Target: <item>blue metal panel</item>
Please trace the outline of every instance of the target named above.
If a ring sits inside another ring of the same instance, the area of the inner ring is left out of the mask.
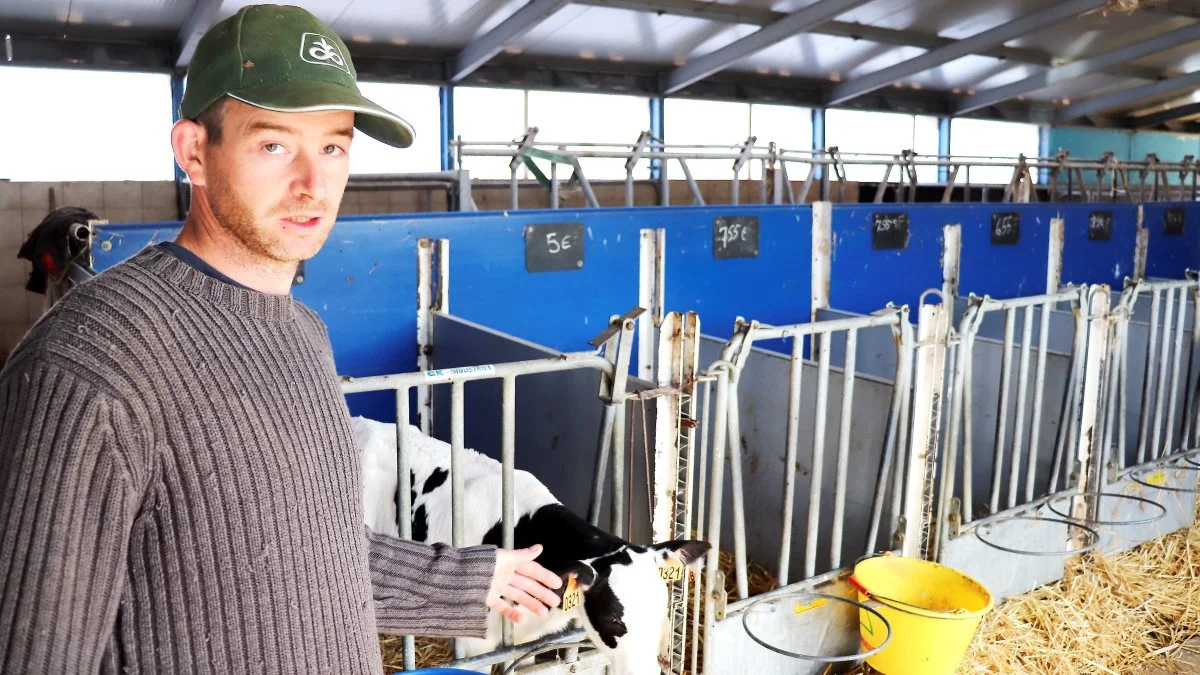
[[[663,97],[649,97],[650,132],[655,139],[663,140],[665,131],[665,109]],[[662,160],[652,158],[650,164],[650,177],[653,181],[659,179],[662,164]]]
[[[696,311],[700,316],[704,334],[721,338],[730,338],[736,316],[779,326],[807,321],[811,311],[811,208],[767,206],[727,207],[715,208],[680,208],[653,212],[655,227],[666,227],[666,311]],[[713,257],[713,218],[722,215],[750,215],[759,217],[759,249],[757,258],[717,259]]]
[[[938,117],[938,154],[941,156],[949,156],[951,145],[951,117]],[[943,183],[948,180],[949,172],[949,166],[938,166],[938,180]]]
[[[1149,232],[1147,276],[1178,279],[1183,278],[1186,270],[1200,270],[1200,203],[1177,204],[1163,203],[1146,203],[1144,207],[1143,225]],[[1164,213],[1167,208],[1182,206],[1185,210],[1184,236],[1164,236]]]
[[[1074,204],[1057,206],[1057,210],[1065,220],[1062,277],[1062,283],[1080,284],[1106,283],[1118,293],[1122,288],[1125,277],[1133,275],[1137,230],[1137,206],[1132,204]],[[1113,211],[1112,238],[1106,242],[1089,240],[1088,229],[1090,212],[1098,210]]]
[[[898,305],[907,304],[913,309],[914,320],[920,294],[929,288],[940,289],[942,285],[941,259],[943,243],[943,225],[956,222],[954,213],[964,210],[959,208],[928,208],[889,204],[871,205],[834,205],[832,227],[834,241],[831,268],[830,300],[831,308],[865,314],[873,312],[892,302]],[[876,250],[872,248],[872,214],[878,212],[904,212],[909,214],[909,241],[906,249]]]
[[[1045,293],[1050,219],[1059,215],[1056,207],[1010,204],[995,204],[980,208],[957,208],[954,221],[962,224],[962,246],[960,284],[960,294],[986,294],[996,298],[1008,298]],[[1010,246],[991,244],[991,213],[996,212],[1015,212],[1021,213],[1020,244]]]
[[[454,87],[443,86],[439,88],[440,128],[440,143],[441,171],[454,170],[454,156],[450,148],[450,142],[455,139],[454,122]]]
[[[826,146],[825,119],[826,109],[821,107],[817,107],[812,109],[812,148],[815,150],[819,149],[823,150]],[[822,179],[824,175],[825,169],[824,165],[815,165],[814,179]],[[819,157],[818,153],[814,153],[814,157]]]

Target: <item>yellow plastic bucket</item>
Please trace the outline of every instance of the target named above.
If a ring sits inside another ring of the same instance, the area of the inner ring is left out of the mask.
[[[886,555],[861,560],[855,567],[850,582],[857,588],[860,602],[872,604],[891,626],[891,641],[881,652],[865,660],[871,667],[887,675],[953,675],[978,629],[983,617],[993,606],[992,594],[978,581],[950,567],[918,559]],[[885,639],[887,632],[869,612],[860,611],[860,633],[865,648],[874,649]]]

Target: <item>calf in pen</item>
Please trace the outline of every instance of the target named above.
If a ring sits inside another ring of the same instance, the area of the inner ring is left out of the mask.
[[[518,406],[517,377],[528,376],[526,390],[542,388],[545,403],[576,418],[576,423],[590,427],[596,407],[581,405],[585,385],[594,397],[597,370],[605,411],[599,448],[602,457],[611,456],[614,495],[625,495],[624,444],[626,388],[646,385],[627,381],[635,312],[619,318],[591,343],[604,346],[605,353],[554,354],[540,359],[346,380],[343,387],[347,393],[387,390],[397,391],[397,420],[409,420],[410,395],[415,388],[450,384],[449,414],[434,418],[448,426],[449,444],[424,435],[414,427],[384,424],[360,418],[356,422],[364,465],[368,525],[399,536],[462,546],[489,542],[509,548],[543,544],[539,562],[558,574],[576,579],[580,593],[565,596],[563,609],[518,625],[515,637],[510,624],[493,615],[486,640],[457,640],[458,666],[487,669],[491,664],[516,661],[583,636],[577,630],[530,645],[528,641],[561,629],[576,618],[617,674],[658,673],[668,603],[666,578],[675,575],[707,550],[706,542],[678,540],[643,547],[598,528],[599,510],[592,507],[592,523],[580,517],[556,498],[531,472],[516,471],[516,448],[520,443],[525,463],[538,452],[547,465],[561,464],[578,445],[574,439],[564,439],[557,452],[525,445],[538,442],[542,430],[518,426],[517,407],[526,408],[527,420],[547,421],[532,404]],[[438,348],[433,351],[442,362],[454,362],[467,343],[475,354],[544,350],[450,316],[436,312]],[[499,462],[466,448],[465,404],[467,383],[473,383],[480,400],[494,404],[479,406],[472,432],[479,438],[478,422],[499,411],[502,443]],[[625,521],[625,499],[613,498],[610,528],[620,532]],[[500,401],[489,399],[489,385],[499,384]],[[578,495],[570,495],[577,511],[583,511]],[[411,651],[406,656],[406,668],[412,668]],[[485,655],[503,641],[505,648]],[[592,654],[581,658],[596,666]]]

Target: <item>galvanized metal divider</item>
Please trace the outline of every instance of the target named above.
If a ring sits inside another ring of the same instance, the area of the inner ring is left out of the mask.
[[[862,543],[863,554],[875,553],[889,485],[893,492],[903,491],[906,480],[906,456],[914,342],[907,306],[890,306],[872,315],[783,326],[770,326],[739,320],[719,359],[700,377],[701,411],[707,410],[711,383],[716,383],[712,414],[711,469],[707,464],[708,422],[703,411],[700,417],[700,461],[699,512],[707,514],[707,525],[700,534],[712,544],[704,577],[704,592],[700,594],[700,578],[695,579],[697,597],[704,595],[704,668],[708,673],[714,658],[714,624],[745,610],[754,602],[767,597],[782,596],[815,583],[840,570],[846,561],[842,557],[850,452],[855,410],[856,341],[860,330],[879,327],[891,327],[898,351],[885,442],[878,471],[867,540]],[[785,470],[781,512],[782,534],[777,565],[778,589],[750,597],[746,549],[746,505],[743,487],[739,396],[740,376],[755,344],[761,341],[791,339],[785,467],[796,467],[799,453],[801,419],[813,420],[811,480],[813,487],[808,497],[808,514],[802,574],[793,575],[790,566],[795,495],[796,470]],[[819,535],[822,518],[821,490],[825,459],[832,344],[839,337],[845,340],[845,358],[837,440],[836,476],[829,542],[822,542]],[[724,578],[717,568],[722,532],[726,454],[730,464],[735,570],[739,600],[725,605]],[[806,344],[816,355],[817,378],[815,410],[801,410]],[[698,662],[699,626],[693,625],[692,670]],[[819,545],[829,543],[829,560],[818,564]],[[894,508],[888,531],[895,533],[902,524]],[[921,508],[915,501],[907,506]],[[706,511],[704,491],[708,491]]]
[[[1128,280],[1114,311],[1117,318],[1114,340],[1118,365],[1110,373],[1107,407],[1111,412],[1105,420],[1103,447],[1111,449],[1110,468],[1122,472],[1129,466],[1144,464],[1200,447],[1200,423],[1197,406],[1200,401],[1200,325],[1195,310],[1200,300],[1200,276],[1189,272],[1189,279],[1169,281]],[[1141,374],[1129,372],[1134,358],[1133,369],[1142,368]],[[1134,336],[1133,331],[1147,334]]]
[[[614,469],[612,479],[614,494],[619,495],[625,492],[624,475],[619,469],[622,465],[625,414],[624,403],[635,324],[640,308],[613,319],[608,327],[591,341],[594,351],[564,354],[560,357],[517,362],[357,378],[343,377],[340,383],[344,394],[391,390],[396,392],[397,446],[397,522],[401,538],[411,538],[411,505],[407,498],[411,489],[405,426],[411,418],[410,395],[415,390],[448,384],[451,388],[451,456],[452,546],[459,547],[470,544],[464,540],[465,509],[465,477],[461,467],[464,460],[464,390],[466,383],[499,379],[502,383],[502,547],[514,548],[515,508],[514,481],[516,379],[521,376],[586,369],[601,373],[600,400],[605,406],[605,418],[597,450],[599,463],[611,456]],[[503,650],[463,660],[461,647],[456,644],[456,661],[451,665],[480,666],[504,662],[522,655],[522,649],[512,647],[512,623],[504,620]],[[414,640],[408,635],[404,645],[404,666],[408,671],[415,667]],[[624,522],[622,499],[612,499],[614,529]],[[581,629],[557,637],[557,641],[578,640],[582,635]]]

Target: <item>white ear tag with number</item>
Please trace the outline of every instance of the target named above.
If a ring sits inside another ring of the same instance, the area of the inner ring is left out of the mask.
[[[681,581],[684,577],[685,566],[678,558],[672,557],[667,557],[660,568],[660,576],[666,581],[672,582],[677,581]]]
[[[582,601],[582,591],[575,577],[569,577],[566,589],[562,597],[561,608],[564,611],[570,611],[580,606]]]

